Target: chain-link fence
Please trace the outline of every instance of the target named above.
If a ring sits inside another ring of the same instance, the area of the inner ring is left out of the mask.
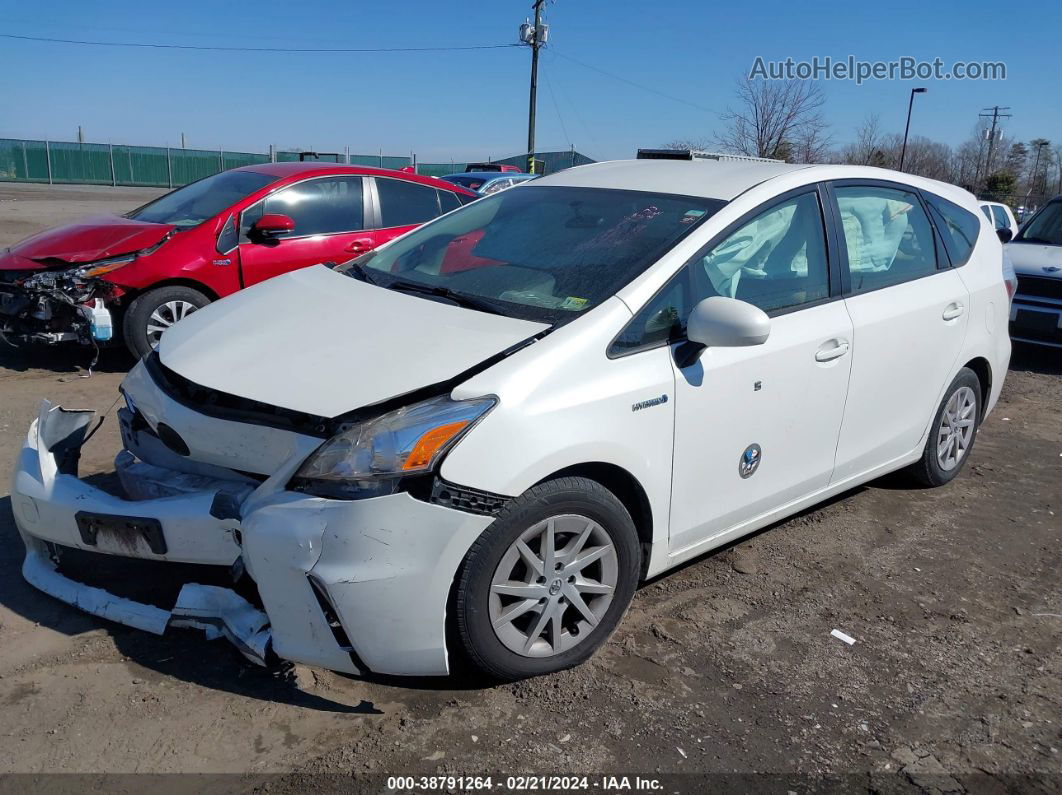
[[[15,139],[0,139],[0,181],[28,182],[54,184],[86,184],[149,187],[177,187],[230,168],[272,162],[311,161],[345,163],[398,170],[411,167],[421,175],[440,176],[464,171],[468,163],[455,161],[427,163],[417,161],[416,156],[392,156],[382,154],[322,153],[272,150],[268,153],[233,152],[222,150],[212,150]],[[536,153],[536,173],[548,173],[594,161],[580,153],[572,151]],[[527,161],[525,154],[493,162],[525,168]]]

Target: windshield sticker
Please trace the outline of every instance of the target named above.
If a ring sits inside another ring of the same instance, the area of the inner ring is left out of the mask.
[[[561,309],[577,311],[581,310],[588,303],[588,299],[584,298],[569,296],[559,305]]]

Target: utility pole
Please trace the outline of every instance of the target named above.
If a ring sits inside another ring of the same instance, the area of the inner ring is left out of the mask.
[[[978,117],[989,118],[993,119],[988,135],[988,148],[984,176],[987,181],[992,163],[992,156],[997,135],[997,125],[1000,118],[1010,118],[1012,114],[1000,112],[1010,110],[1009,106],[1004,107],[996,106],[983,109],[984,112],[980,113]]]
[[[530,46],[532,50],[529,105],[528,142],[527,146],[528,158],[527,173],[535,173],[535,133],[538,61],[539,48],[546,43],[548,36],[548,25],[544,25],[541,18],[542,10],[546,0],[534,0],[534,21],[533,25],[526,21],[520,27],[520,41]]]

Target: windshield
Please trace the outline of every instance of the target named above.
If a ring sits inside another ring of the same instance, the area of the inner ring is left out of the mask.
[[[351,275],[362,275],[385,287],[406,283],[490,301],[503,315],[560,324],[601,303],[655,262],[695,226],[719,210],[726,202],[704,198],[621,190],[527,185],[518,191],[504,191],[474,202],[410,233],[383,248],[369,253],[339,269]]]
[[[1025,225],[1014,242],[1042,243],[1062,246],[1062,201],[1052,201],[1043,208],[1029,223]]]
[[[191,228],[215,216],[235,203],[278,179],[277,177],[252,171],[233,170],[219,173],[177,189],[130,213],[127,217],[145,222],[175,225],[179,228]]]

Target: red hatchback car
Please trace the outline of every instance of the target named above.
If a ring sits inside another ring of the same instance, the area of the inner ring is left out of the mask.
[[[0,331],[10,342],[101,342],[120,338],[136,356],[146,355],[169,326],[196,309],[242,288],[292,270],[324,262],[342,262],[382,244],[423,223],[477,198],[476,194],[437,179],[384,169],[320,163],[275,163],[232,169],[179,188],[124,216],[97,216],[37,234],[0,253]]]

